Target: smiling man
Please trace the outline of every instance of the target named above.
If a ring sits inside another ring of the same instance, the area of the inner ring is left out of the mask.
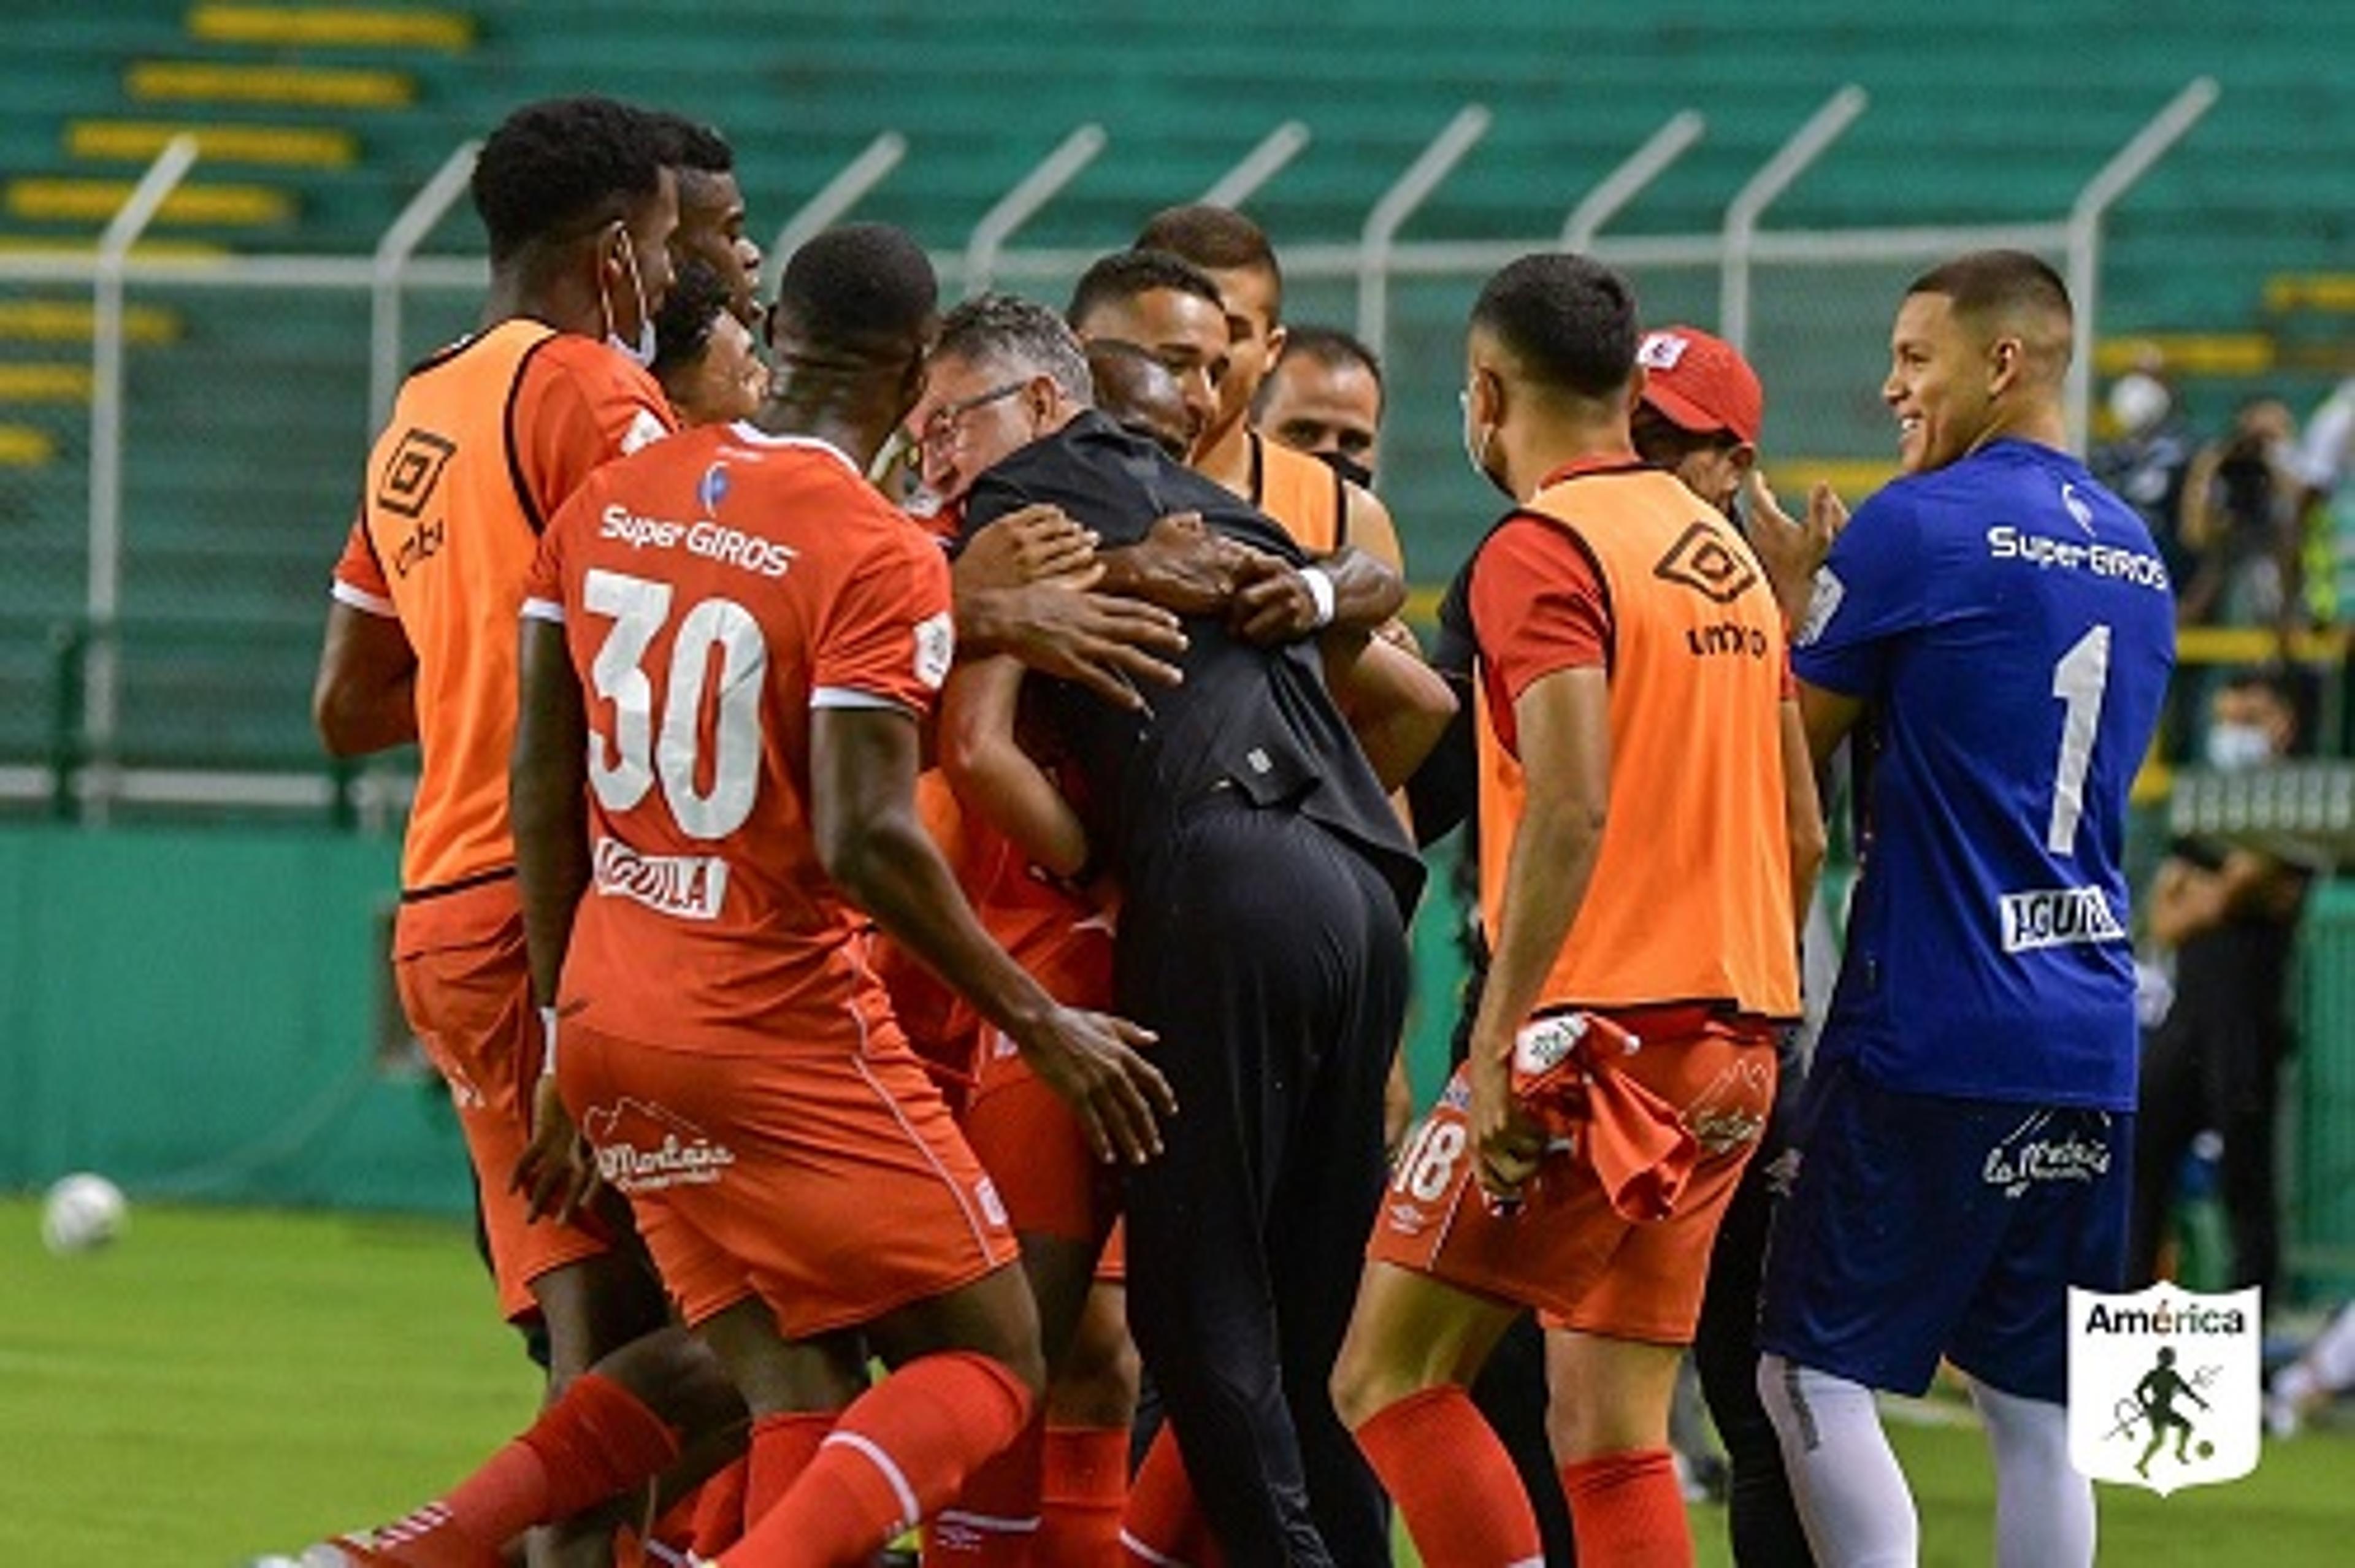
[[[1903,476],[1870,499],[1834,545],[1793,656],[1809,745],[1818,764],[1854,730],[1868,824],[1845,960],[1799,1114],[1801,1167],[1774,1227],[1764,1292],[1761,1382],[1820,1563],[1914,1562],[1919,1532],[1909,1490],[1879,1424],[1871,1391],[1923,1393],[1942,1356],[1967,1374],[1997,1460],[1998,1562],[2064,1565],[2094,1561],[2092,1488],[2066,1460],[2066,1287],[2116,1288],[2125,1261],[2137,1053],[2123,851],[2128,786],[2151,737],[2173,659],[2173,600],[2147,528],[2067,451],[2062,397],[2073,326],[2062,281],[2035,256],[1999,250],[1961,256],[1916,280],[1898,309],[1883,398],[1896,418]]]

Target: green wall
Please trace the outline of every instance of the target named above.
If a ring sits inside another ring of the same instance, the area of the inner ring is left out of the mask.
[[[469,1201],[464,1154],[435,1080],[377,1071],[375,1023],[388,981],[379,925],[397,883],[395,845],[376,837],[282,829],[95,830],[48,826],[0,827],[0,1188],[42,1184],[70,1169],[99,1169],[136,1195],[462,1212]]]

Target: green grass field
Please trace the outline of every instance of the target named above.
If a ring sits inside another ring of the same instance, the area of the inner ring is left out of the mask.
[[[427,1498],[530,1416],[535,1379],[513,1337],[495,1322],[486,1281],[461,1229],[444,1224],[336,1216],[141,1209],[119,1246],[87,1257],[54,1259],[40,1250],[32,1202],[0,1200],[0,1559],[11,1563],[135,1563],[141,1568],[234,1568],[254,1556],[387,1517]],[[2300,1568],[2355,1562],[2355,1437],[2338,1432],[2269,1447],[2252,1478],[2167,1498],[2105,1488],[2102,1562],[2126,1567]],[[1899,1424],[1895,1436],[1920,1498],[1928,1568],[1991,1563],[1991,1481],[1979,1433],[1963,1426]],[[1695,1512],[1702,1564],[1726,1564],[1721,1514]]]

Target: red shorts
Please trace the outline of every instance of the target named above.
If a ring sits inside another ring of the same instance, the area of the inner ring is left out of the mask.
[[[1118,1170],[1093,1157],[1072,1109],[1030,1069],[1003,1031],[983,1024],[975,1058],[975,1085],[962,1125],[976,1155],[996,1181],[1017,1232],[1092,1243],[1103,1239],[1118,1209]],[[1104,923],[1090,920],[1065,925],[1013,949],[1012,955],[1049,994],[1068,1006],[1098,1009],[1107,1004],[1111,987],[1113,934]]]
[[[591,1228],[527,1220],[526,1200],[508,1189],[514,1168],[527,1143],[530,1105],[544,1044],[531,990],[517,883],[511,877],[401,905],[396,925],[394,956],[399,995],[410,1029],[448,1085],[474,1171],[501,1311],[511,1322],[538,1311],[529,1283],[554,1269],[610,1250],[600,1232]]]
[[[1660,1344],[1688,1344],[1696,1325],[1716,1228],[1772,1108],[1776,1074],[1771,1032],[1762,1027],[1663,1036],[1655,1026],[1638,1052],[1614,1066],[1684,1112],[1680,1120],[1700,1139],[1699,1157],[1670,1215],[1658,1221],[1631,1221],[1612,1206],[1593,1169],[1574,1148],[1550,1151],[1511,1216],[1499,1216],[1484,1199],[1474,1174],[1465,1074],[1459,1068],[1429,1117],[1409,1138],[1378,1213],[1367,1256],[1435,1278],[1470,1292],[1534,1307],[1545,1326]]]
[[[757,1295],[790,1339],[866,1323],[901,1307],[968,1285],[1018,1256],[1005,1210],[921,1061],[891,1025],[864,1040],[782,1043],[762,1052],[733,1053],[651,1046],[601,1033],[589,1021],[565,1020],[559,1083],[610,1184],[625,1194],[666,1285],[690,1325]]]

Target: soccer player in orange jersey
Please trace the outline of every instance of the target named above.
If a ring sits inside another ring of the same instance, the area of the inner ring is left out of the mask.
[[[1231,333],[1225,371],[1218,385],[1216,410],[1198,446],[1193,465],[1284,525],[1303,549],[1316,556],[1353,544],[1397,571],[1404,568],[1397,528],[1387,508],[1368,487],[1281,444],[1268,442],[1253,425],[1251,411],[1263,381],[1284,354],[1287,334],[1281,321],[1282,273],[1275,253],[1260,226],[1238,211],[1204,203],[1167,208],[1149,219],[1135,241],[1137,248],[1173,253],[1203,271],[1219,289]]]
[[[493,279],[478,331],[412,371],[368,462],[361,510],[336,570],[314,706],[321,736],[338,756],[417,742],[423,766],[404,848],[395,959],[404,1012],[451,1089],[477,1180],[503,1313],[546,1319],[553,1403],[532,1431],[451,1494],[394,1529],[405,1563],[480,1563],[525,1525],[569,1515],[664,1468],[698,1406],[680,1392],[725,1381],[675,1334],[637,1358],[645,1376],[588,1374],[607,1353],[666,1323],[666,1307],[652,1276],[591,1223],[533,1223],[509,1180],[527,1146],[529,1103],[543,1043],[530,997],[506,801],[506,762],[516,718],[515,615],[539,529],[594,467],[670,432],[670,410],[641,362],[668,279],[677,195],[645,114],[606,100],[581,97],[517,110],[486,141],[473,178],[473,198],[489,233]],[[334,1550],[368,1561],[364,1541]]]
[[[762,252],[746,231],[747,209],[736,173],[733,148],[717,129],[665,111],[651,113],[658,141],[658,155],[673,174],[677,187],[678,222],[670,243],[673,259],[680,265],[698,260],[716,272],[726,289],[730,309],[748,329],[761,325],[757,297]]]
[[[1774,1022],[1797,1015],[1796,921],[1819,854],[1811,782],[1785,667],[1780,614],[1755,560],[1721,514],[1634,455],[1627,421],[1641,388],[1634,295],[1623,278],[1581,257],[1536,254],[1500,271],[1475,304],[1467,345],[1466,451],[1515,506],[1476,558],[1469,594],[1479,654],[1483,904],[1495,951],[1465,1067],[1401,1157],[1376,1224],[1355,1315],[1333,1381],[1336,1402],[1433,1568],[1534,1561],[1537,1529],[1509,1460],[1464,1391],[1518,1309],[1535,1307],[1548,1330],[1555,1446],[1582,1561],[1666,1568],[1692,1559],[1666,1434],[1672,1383],[1699,1308],[1710,1241],[1772,1103]]]
[[[935,542],[866,484],[865,468],[916,396],[934,318],[934,279],[920,247],[900,231],[866,225],[825,234],[793,258],[772,321],[779,379],[759,422],[701,428],[592,476],[544,536],[527,603],[513,794],[535,991],[560,1017],[556,1082],[604,1178],[629,1196],[652,1253],[687,1321],[729,1366],[755,1417],[748,1531],[725,1564],[862,1564],[1023,1428],[1043,1380],[1036,1317],[998,1199],[897,1025],[867,962],[869,919],[952,982],[1074,1107],[1099,1157],[1148,1159],[1172,1104],[1133,1027],[1057,1004],[984,933],[914,812],[920,725],[954,658],[948,568]],[[843,1411],[809,1408],[796,1370],[817,1358],[855,1383],[868,1344],[897,1369]]]

